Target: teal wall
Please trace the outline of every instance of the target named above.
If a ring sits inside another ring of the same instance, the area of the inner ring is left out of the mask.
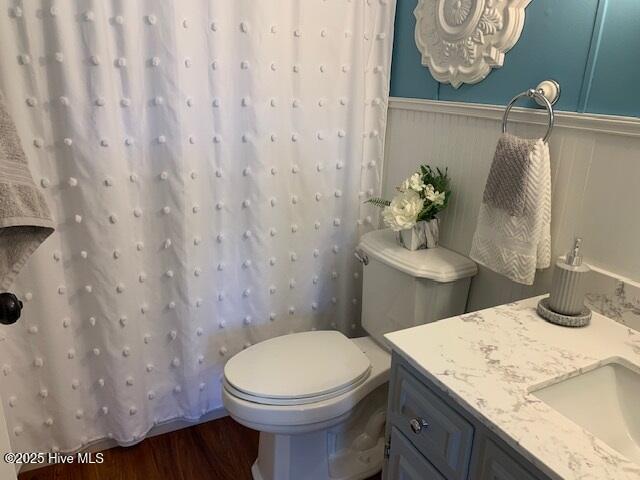
[[[476,85],[464,85],[457,89],[434,80],[427,68],[422,66],[420,56],[414,41],[415,18],[413,12],[418,0],[397,0],[391,82],[391,96],[504,105],[516,94],[538,84],[544,78],[553,78],[561,84],[562,94],[556,108],[563,110],[634,116],[640,116],[640,0],[532,0],[527,8],[524,28],[518,43],[507,53],[503,68],[493,70],[486,79]]]

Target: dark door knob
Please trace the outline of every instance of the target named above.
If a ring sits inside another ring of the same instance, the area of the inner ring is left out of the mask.
[[[0,294],[0,324],[9,325],[15,323],[20,317],[23,304],[13,293],[5,292]]]

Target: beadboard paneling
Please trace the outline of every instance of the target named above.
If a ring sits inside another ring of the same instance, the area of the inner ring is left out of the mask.
[[[556,255],[564,254],[576,234],[585,238],[584,253],[589,263],[638,281],[640,277],[640,249],[636,246],[640,233],[640,136],[640,120],[560,112],[550,143],[552,168],[552,245]],[[412,101],[391,99],[389,109],[383,191],[386,197],[392,196],[397,185],[421,163],[449,168],[454,191],[449,208],[442,216],[442,245],[468,255],[485,183],[500,130],[498,107],[491,107],[420,100]],[[483,268],[472,284],[468,310],[475,310],[546,292],[550,283],[551,269],[537,273],[536,283],[531,287],[520,286]],[[509,131],[522,136],[532,136],[545,133],[538,113],[518,109],[515,118],[517,122],[509,123]]]

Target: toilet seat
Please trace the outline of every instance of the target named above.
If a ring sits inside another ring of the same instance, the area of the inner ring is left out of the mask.
[[[258,343],[237,354],[227,362],[224,371],[224,387],[233,396],[254,403],[278,406],[311,404],[339,396],[355,388],[367,380],[371,371],[371,363],[369,359],[355,343],[338,331],[312,331],[281,336]]]
[[[364,381],[350,390],[327,399],[305,404],[277,405],[259,403],[241,398],[228,388],[228,384],[225,380],[222,392],[224,405],[229,414],[238,422],[248,427],[261,432],[293,434],[299,434],[325,428],[340,422],[343,418],[347,417],[355,406],[370,393],[388,381],[391,358],[390,353],[378,344],[370,337],[362,337],[349,340],[368,357],[371,365],[370,373]]]

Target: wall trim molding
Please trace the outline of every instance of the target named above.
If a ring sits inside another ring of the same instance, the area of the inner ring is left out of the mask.
[[[597,0],[597,6],[596,17],[591,38],[588,54],[587,62],[585,68],[578,103],[577,111],[582,112],[586,112],[590,98],[593,82],[596,72],[596,68],[598,61],[608,6],[608,0]]]
[[[555,124],[556,128],[564,128],[634,137],[640,137],[640,118],[632,117],[573,112],[557,111]],[[502,121],[505,107],[496,105],[456,102],[396,97],[389,97],[389,108],[393,109],[417,111],[482,118],[492,120]],[[546,125],[548,120],[546,111],[520,107],[515,107],[510,111],[509,122]]]

